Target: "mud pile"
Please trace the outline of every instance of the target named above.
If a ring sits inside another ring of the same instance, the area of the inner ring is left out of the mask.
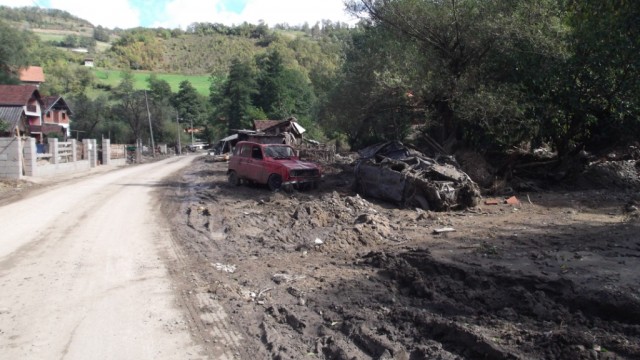
[[[268,200],[261,200],[249,211],[244,212],[240,218],[227,219],[227,238],[240,240],[247,237],[265,247],[290,251],[351,252],[358,251],[364,247],[406,240],[398,231],[398,227],[392,223],[386,216],[378,212],[369,202],[358,195],[352,196],[343,196],[334,191],[319,198],[293,198],[281,193],[272,194]]]

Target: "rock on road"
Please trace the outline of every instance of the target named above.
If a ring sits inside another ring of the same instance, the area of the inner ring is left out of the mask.
[[[56,183],[43,191],[20,201],[0,206],[0,359],[206,359],[203,347],[192,339],[185,315],[179,308],[180,299],[175,292],[166,266],[162,259],[175,257],[170,231],[162,219],[153,192],[161,183],[162,178],[188,165],[194,157],[179,157]]]

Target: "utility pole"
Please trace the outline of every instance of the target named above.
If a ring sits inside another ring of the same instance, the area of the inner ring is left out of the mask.
[[[148,118],[150,130],[152,156],[155,157],[155,147],[153,133],[151,119],[151,114],[150,114],[146,90],[144,91],[145,95],[145,100],[148,116]]]
[[[177,155],[181,155],[181,127],[179,122],[180,118],[178,112],[176,115],[176,121],[178,126],[177,137],[177,142],[178,146],[177,151]]]
[[[194,141],[194,137],[193,133],[194,131],[193,126],[192,119],[190,119],[190,125],[191,141],[191,145],[193,150]]]

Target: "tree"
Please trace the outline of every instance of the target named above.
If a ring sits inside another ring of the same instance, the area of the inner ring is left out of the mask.
[[[14,84],[18,83],[18,72],[20,68],[25,67],[29,65],[29,44],[34,41],[32,34],[25,31],[19,31],[14,29],[0,20],[0,84]]]
[[[188,80],[185,80],[180,83],[178,92],[172,97],[172,104],[177,111],[179,117],[183,119],[188,124],[201,127],[201,126],[205,125],[206,120],[205,105],[205,101]]]
[[[251,127],[251,114],[257,112],[252,102],[252,97],[258,92],[253,69],[249,63],[234,59],[232,62],[227,78],[221,85],[221,90],[212,89],[212,94],[216,94],[211,99],[212,105],[216,108],[218,116],[226,120],[227,130],[241,129]]]
[[[105,28],[100,25],[98,25],[98,26],[94,28],[93,34],[93,38],[97,41],[105,42],[109,42],[110,41],[110,37],[109,30]]]
[[[407,66],[411,59],[419,56],[416,46],[410,43],[397,41],[393,34],[381,28],[371,28],[353,34],[352,42],[346,53],[346,60],[341,70],[341,74],[334,81],[335,85],[329,96],[328,103],[323,113],[323,124],[329,133],[346,135],[351,146],[358,147],[386,139],[401,140],[405,137],[413,116],[420,116],[411,106],[410,99],[407,95],[411,90],[411,84],[414,80],[415,75],[407,70],[416,68]]]
[[[89,98],[83,93],[72,94],[68,99],[69,104],[73,111],[73,130],[79,130],[75,137],[82,138],[96,138],[99,134],[97,131],[100,125],[111,119],[111,109],[108,98],[101,96],[93,100]]]
[[[310,115],[315,101],[315,96],[312,90],[309,79],[302,73],[294,68],[285,68],[283,57],[279,51],[272,51],[264,57],[259,57],[257,62],[259,70],[257,82],[258,86],[258,91],[254,97],[254,102],[255,106],[261,108],[271,119],[283,119],[293,115],[303,117]]]
[[[568,2],[568,22],[572,29],[569,39],[571,54],[561,65],[554,83],[555,94],[548,97],[550,108],[562,110],[547,117],[545,129],[561,155],[585,148],[598,150],[618,144],[624,144],[636,141],[640,135],[640,61],[638,54],[640,48],[640,3],[628,1],[573,1]]]
[[[133,140],[137,141],[141,140],[143,135],[148,127],[148,116],[144,91],[138,91],[134,90],[134,81],[132,72],[123,72],[122,79],[119,85],[113,89],[112,98],[116,102],[112,109],[115,119],[120,120],[128,125],[132,132]]]
[[[382,69],[376,68],[383,83],[394,84],[399,78],[412,95],[411,104],[418,113],[424,114],[424,119],[419,122],[428,126],[432,135],[450,150],[461,140],[468,142],[490,141],[489,146],[505,147],[534,136],[534,129],[529,127],[522,136],[495,138],[502,132],[497,128],[515,130],[517,125],[524,124],[525,116],[531,109],[531,103],[527,103],[527,92],[516,79],[503,77],[503,70],[509,71],[516,65],[508,62],[503,69],[496,69],[494,61],[515,51],[515,46],[537,40],[535,34],[549,34],[557,31],[558,15],[554,10],[558,7],[555,1],[530,2],[522,0],[507,2],[496,0],[466,0],[434,1],[397,0],[389,1],[360,0],[349,2],[348,7],[352,13],[365,16],[365,31],[379,31],[392,35],[384,44],[386,48],[396,50],[383,53],[395,67],[380,65]],[[403,51],[405,46],[410,52]]]

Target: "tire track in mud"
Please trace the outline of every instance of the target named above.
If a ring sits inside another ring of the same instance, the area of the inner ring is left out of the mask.
[[[390,324],[400,324],[411,331],[394,329],[406,336],[435,340],[446,352],[470,359],[526,359],[540,356],[537,351],[544,349],[544,358],[559,359],[588,357],[594,345],[607,349],[609,358],[638,358],[640,354],[638,315],[639,301],[631,296],[619,296],[577,287],[573,282],[565,279],[554,280],[528,275],[466,267],[435,260],[427,250],[413,250],[396,254],[372,253],[364,257],[364,263],[379,269],[388,286],[403,295],[402,306],[389,311]],[[435,354],[424,350],[415,354],[428,357]],[[517,331],[499,331],[515,325]]]
[[[202,286],[207,283],[199,277],[198,271],[193,271],[196,267],[192,259],[184,249],[184,244],[199,236],[206,235],[206,229],[199,229],[189,223],[190,207],[198,185],[188,181],[185,174],[178,173],[173,175],[170,181],[172,185],[161,196],[162,210],[171,226],[171,247],[172,255],[167,258],[174,259],[168,266],[169,272],[177,288],[182,304],[187,310],[191,323],[192,336],[196,337],[206,350],[209,358],[219,360],[237,359],[243,338],[231,326],[227,315],[224,309],[212,296],[207,286]],[[183,219],[181,214],[185,214],[187,224],[181,224]],[[190,228],[194,233],[185,233],[185,228]]]

